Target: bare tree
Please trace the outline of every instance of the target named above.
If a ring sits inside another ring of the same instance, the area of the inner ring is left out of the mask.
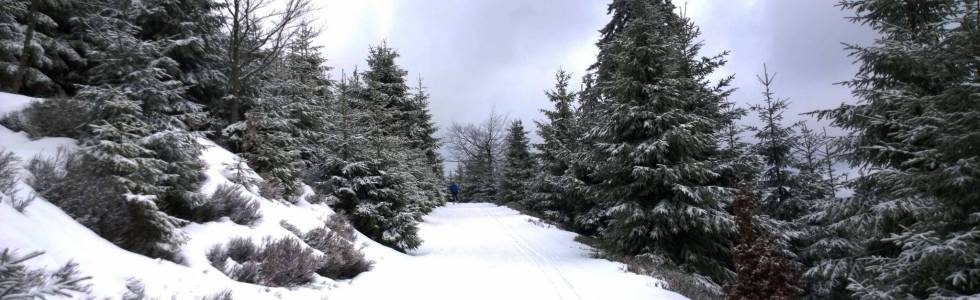
[[[230,123],[237,123],[242,114],[241,99],[246,93],[246,88],[250,86],[250,82],[256,74],[270,66],[282,53],[291,39],[298,31],[302,24],[304,19],[312,10],[309,0],[286,0],[283,7],[277,10],[270,10],[268,7],[272,0],[223,0],[228,19],[226,26],[228,35],[227,52],[229,65],[228,82],[226,94],[230,96]]]
[[[491,111],[490,117],[479,124],[468,124],[462,125],[455,122],[450,128],[445,143],[457,162],[461,163],[467,178],[462,179],[468,187],[464,185],[464,193],[470,196],[491,198],[495,196],[498,173],[499,162],[505,149],[504,142],[506,135],[507,117]]]

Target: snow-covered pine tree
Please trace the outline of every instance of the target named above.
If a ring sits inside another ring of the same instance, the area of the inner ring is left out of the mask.
[[[214,126],[221,123],[203,108],[218,103],[223,94],[223,88],[226,81],[221,60],[224,54],[220,45],[226,36],[220,31],[224,20],[219,10],[222,4],[214,0],[144,0],[142,5],[143,9],[134,17],[134,24],[139,27],[138,37],[143,40],[151,40],[159,44],[162,53],[178,64],[166,69],[168,75],[184,84],[186,88],[184,97],[201,108],[192,110],[196,113],[186,115],[183,121],[188,128],[193,130],[210,129],[222,129]]]
[[[805,123],[801,121],[798,125],[799,130],[793,150],[794,159],[793,166],[797,171],[794,181],[796,185],[794,194],[802,201],[807,202],[805,213],[810,213],[813,209],[809,207],[816,201],[834,196],[836,183],[833,183],[832,153],[828,156],[824,152],[833,147],[833,142],[824,134],[818,134]],[[830,162],[829,177],[827,167]]]
[[[806,204],[796,193],[796,181],[795,174],[790,169],[794,164],[794,157],[792,151],[797,142],[794,127],[783,125],[783,114],[788,107],[789,101],[783,98],[777,98],[772,90],[772,85],[775,78],[775,74],[770,74],[765,66],[763,76],[756,76],[763,87],[763,102],[749,107],[752,111],[757,112],[762,127],[753,129],[757,143],[753,147],[752,151],[763,159],[764,165],[757,187],[761,194],[760,209],[762,213],[782,222],[786,222],[795,220],[807,211]]]
[[[856,297],[872,299],[899,298],[967,298],[980,296],[980,207],[980,150],[977,135],[980,130],[980,103],[975,97],[980,89],[980,63],[976,59],[976,46],[980,37],[980,8],[975,1],[842,0],[839,5],[855,12],[854,21],[869,26],[880,34],[876,42],[867,46],[852,45],[848,47],[861,65],[855,79],[845,82],[859,102],[819,113],[821,117],[832,119],[834,125],[853,131],[847,140],[847,157],[854,166],[865,166],[871,170],[857,179],[858,185],[867,188],[845,203],[856,212],[848,219],[859,219],[848,230],[865,237],[864,250],[855,269],[864,271],[853,274],[849,288]]]
[[[714,171],[719,153],[717,138],[725,125],[721,105],[728,92],[724,87],[730,80],[724,79],[714,86],[705,78],[723,63],[722,57],[703,58],[698,55],[701,45],[695,42],[699,30],[688,20],[678,15],[673,4],[665,0],[615,0],[608,6],[612,19],[600,32],[598,61],[590,69],[596,78],[587,97],[598,100],[596,124],[586,136],[595,143],[588,162],[596,164],[593,173],[599,183],[595,188],[609,221],[602,233],[602,239],[616,251],[628,254],[648,254],[695,274],[700,284],[720,294],[720,284],[732,279],[730,247],[734,234],[732,217],[724,208],[729,192],[718,184],[720,180]]]
[[[556,81],[555,88],[545,93],[554,106],[554,110],[541,110],[547,120],[535,122],[538,128],[538,134],[542,139],[542,143],[535,146],[538,151],[535,156],[541,165],[541,171],[536,173],[531,188],[531,194],[522,202],[526,207],[564,224],[571,224],[575,215],[584,211],[575,208],[578,201],[573,194],[575,179],[570,169],[572,163],[571,154],[578,150],[576,118],[572,104],[575,99],[575,93],[568,90],[568,85],[571,75],[561,69],[555,74]]]
[[[365,113],[354,105],[358,90],[362,89],[359,74],[355,73],[349,79],[346,74],[342,75],[337,87],[335,100],[331,102],[328,118],[324,146],[328,151],[319,157],[312,171],[316,180],[312,185],[319,193],[327,195],[329,203],[337,210],[350,216],[363,196],[362,190],[368,189],[381,179],[370,174],[364,150],[368,140],[362,127],[368,125]]]
[[[432,120],[432,115],[428,109],[430,96],[420,78],[414,92],[412,93],[410,101],[411,108],[410,112],[411,128],[410,141],[414,148],[421,150],[425,155],[426,161],[430,166],[434,175],[440,178],[443,176],[443,171],[442,160],[438,153],[440,145],[439,139],[435,137],[439,129]]]
[[[417,234],[417,220],[421,217],[420,213],[424,210],[425,192],[420,187],[420,183],[424,180],[417,171],[421,167],[430,168],[419,164],[424,158],[424,154],[417,149],[413,149],[408,138],[411,131],[407,127],[411,126],[411,103],[405,77],[407,73],[395,61],[399,55],[396,50],[384,43],[380,46],[372,47],[367,59],[368,69],[363,75],[365,85],[358,106],[368,112],[370,126],[365,128],[369,143],[368,153],[372,167],[381,177],[381,182],[375,186],[375,190],[368,193],[370,197],[360,204],[356,211],[355,227],[371,232],[370,236],[381,242],[403,251],[416,248],[421,242]]]
[[[862,239],[851,231],[854,221],[860,222],[860,218],[850,219],[853,215],[857,217],[855,207],[851,201],[860,201],[867,196],[869,185],[862,186],[852,182],[849,187],[855,191],[854,196],[842,198],[838,198],[837,189],[841,187],[841,183],[833,168],[838,154],[838,142],[826,134],[826,130],[821,134],[817,134],[804,125],[801,129],[797,153],[800,172],[801,183],[809,183],[802,186],[801,193],[811,201],[810,212],[797,222],[806,226],[805,234],[801,240],[800,257],[805,268],[801,277],[806,299],[844,299],[850,297],[846,287],[855,265],[853,259],[860,256]]]
[[[718,171],[723,179],[731,179],[723,184],[725,186],[734,187],[750,178],[757,178],[762,168],[763,163],[760,157],[753,152],[750,143],[744,141],[743,139],[752,128],[751,126],[738,124],[739,119],[747,115],[748,111],[745,109],[737,107],[735,103],[727,100],[723,105],[723,113],[726,117],[724,129],[720,131],[721,162]]]
[[[290,116],[296,120],[296,129],[295,134],[298,139],[300,153],[305,167],[312,163],[325,154],[322,145],[328,129],[328,115],[333,95],[330,90],[333,84],[326,73],[331,69],[326,64],[326,60],[322,55],[320,46],[314,45],[314,41],[319,33],[309,24],[303,23],[287,49],[284,60],[286,67],[280,76],[283,81],[279,92],[290,99],[288,106]]]
[[[283,57],[274,64],[268,79],[261,81],[264,86],[258,89],[259,94],[254,100],[254,107],[246,113],[246,130],[241,149],[253,168],[269,181],[267,187],[269,196],[277,198],[291,199],[300,193],[302,170],[307,167],[315,160],[314,156],[324,156],[322,145],[325,134],[330,81],[326,76],[327,68],[318,46],[312,45],[317,34],[310,25],[302,24],[287,48]]]
[[[185,221],[166,214],[164,208],[182,212],[178,207],[193,207],[200,198],[194,196],[203,166],[196,157],[200,147],[182,128],[186,116],[195,112],[196,106],[183,99],[184,85],[169,76],[165,70],[177,66],[175,62],[162,54],[160,43],[138,39],[139,28],[132,21],[144,8],[141,3],[104,1],[89,3],[93,11],[80,20],[88,30],[86,39],[93,44],[90,55],[93,66],[89,74],[91,84],[83,87],[75,98],[95,104],[98,123],[92,124],[90,134],[82,139],[82,157],[94,175],[108,178],[111,186],[105,187],[108,193],[101,204],[105,215],[93,216],[77,216],[83,223],[95,219],[93,230],[126,249],[149,256],[172,259],[182,238],[179,228]]]
[[[504,155],[503,166],[501,171],[500,195],[499,200],[503,203],[508,203],[521,201],[525,201],[529,196],[530,182],[534,174],[536,164],[529,150],[529,139],[522,123],[519,119],[511,123],[506,140],[507,148]]]
[[[270,89],[266,91],[261,92],[260,96],[254,98],[255,106],[245,114],[247,126],[244,141],[241,145],[242,155],[249,161],[249,165],[266,180],[262,192],[266,197],[287,200],[300,193],[301,164],[299,147],[300,143],[296,135],[296,126],[297,120],[291,116],[289,108],[291,99]]]
[[[438,128],[432,121],[432,116],[428,109],[429,95],[424,88],[421,77],[409,99],[409,107],[404,116],[407,121],[410,130],[408,138],[409,142],[409,148],[414,150],[416,159],[411,160],[413,173],[419,180],[418,185],[425,195],[425,201],[419,204],[420,213],[427,213],[437,206],[445,202],[447,195],[445,188],[446,183],[443,173],[442,159],[438,153],[440,142],[435,136]]]
[[[74,84],[84,83],[82,74],[87,67],[84,50],[87,46],[87,42],[80,38],[85,32],[77,26],[71,26],[72,18],[89,12],[91,8],[74,1],[50,0],[0,0],[0,49],[0,90],[35,96],[58,96],[74,94],[77,89]]]

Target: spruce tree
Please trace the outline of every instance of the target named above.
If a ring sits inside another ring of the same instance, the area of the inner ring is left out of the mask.
[[[420,78],[409,100],[409,108],[405,114],[408,121],[410,131],[409,136],[409,147],[415,152],[412,169],[419,180],[419,187],[424,191],[426,200],[420,207],[422,213],[426,213],[444,202],[447,197],[442,159],[438,152],[440,141],[435,136],[439,128],[432,121],[432,116],[428,109],[429,95],[426,91]]]
[[[185,222],[161,211],[161,206],[174,205],[166,202],[167,192],[190,192],[201,177],[187,177],[185,182],[173,181],[174,176],[192,174],[201,167],[188,143],[174,141],[174,150],[185,150],[190,156],[169,156],[149,149],[168,141],[168,136],[175,137],[184,136],[179,130],[186,112],[196,106],[186,104],[183,85],[169,76],[164,69],[173,65],[173,61],[161,54],[159,43],[138,40],[136,34],[138,30],[131,19],[141,8],[138,3],[133,6],[106,1],[93,3],[97,11],[82,20],[89,29],[88,36],[95,48],[91,55],[96,65],[90,70],[92,84],[82,88],[76,98],[96,104],[99,122],[91,125],[90,135],[83,139],[82,154],[94,175],[108,178],[111,186],[105,188],[116,192],[106,196],[104,206],[112,210],[105,215],[84,217],[102,219],[96,222],[111,226],[97,225],[94,230],[125,249],[149,256],[173,259],[183,235],[178,228]]]
[[[554,110],[542,110],[547,119],[543,121],[537,121],[538,133],[543,143],[535,145],[538,152],[536,156],[541,165],[541,170],[533,180],[532,193],[525,202],[525,206],[563,224],[570,225],[574,223],[574,218],[588,210],[583,207],[584,199],[576,196],[577,180],[572,164],[574,163],[572,157],[580,148],[578,120],[572,106],[575,99],[575,93],[568,90],[568,85],[571,75],[561,69],[555,74],[556,82],[554,90],[545,93],[554,106]]]
[[[964,298],[980,296],[980,247],[976,237],[980,232],[980,219],[976,218],[980,201],[980,167],[976,133],[980,131],[980,104],[972,98],[978,91],[978,64],[975,53],[980,12],[975,1],[844,0],[839,5],[855,12],[854,21],[869,26],[880,34],[876,42],[867,46],[851,45],[852,55],[862,64],[855,79],[845,82],[859,102],[819,113],[835,125],[853,131],[846,142],[848,158],[854,166],[866,166],[874,170],[857,178],[857,185],[864,188],[846,203],[852,212],[846,220],[860,219],[848,229],[858,235],[857,241],[864,249],[855,269],[863,271],[852,274],[849,288],[858,298]]]
[[[184,123],[190,130],[221,129],[213,126],[220,123],[213,115],[206,113],[204,107],[216,110],[212,105],[219,103],[226,80],[222,70],[221,58],[223,54],[220,45],[225,37],[221,30],[224,20],[220,10],[223,6],[215,0],[147,0],[142,2],[144,8],[134,18],[134,24],[140,27],[137,36],[143,40],[151,40],[160,44],[162,54],[177,63],[166,69],[168,75],[184,84],[186,88],[184,96],[191,103],[203,109],[195,109],[195,113],[185,116]]]
[[[738,239],[733,252],[735,264],[736,277],[734,282],[726,287],[726,295],[728,299],[797,299],[803,290],[797,285],[799,274],[796,264],[786,258],[780,243],[772,241],[772,235],[756,236],[754,204],[756,196],[751,192],[749,184],[741,184],[733,199],[732,206],[738,230]]]
[[[676,14],[670,1],[616,0],[608,7],[613,20],[602,30],[597,63],[591,67],[595,80],[585,97],[597,99],[595,126],[589,132],[587,138],[596,142],[588,160],[595,165],[593,175],[599,183],[594,187],[609,220],[602,234],[603,240],[619,252],[636,255],[647,254],[701,276],[701,284],[720,293],[720,284],[733,278],[729,248],[734,234],[732,216],[724,210],[728,192],[719,184],[715,162],[719,155],[717,139],[725,123],[720,104],[728,92],[724,88],[728,79],[713,85],[705,78],[724,62],[721,57],[699,58],[700,44],[696,43],[698,29],[686,19]]]
[[[755,224],[776,247],[770,249],[778,249],[784,251],[779,258],[785,261],[793,271],[802,267],[798,264],[799,256],[800,238],[806,229],[807,224],[800,222],[800,218],[808,212],[813,199],[807,199],[801,193],[803,184],[791,168],[795,166],[797,161],[792,149],[798,145],[795,127],[782,125],[783,115],[790,102],[786,99],[776,97],[772,89],[775,77],[764,65],[764,74],[757,77],[763,88],[763,99],[762,103],[751,106],[751,110],[757,113],[762,126],[753,130],[757,143],[750,149],[762,162],[760,175],[756,181],[756,188],[760,193],[760,207]]]
[[[806,212],[806,203],[796,195],[795,178],[790,168],[795,163],[792,151],[796,145],[795,130],[791,127],[782,125],[783,115],[789,104],[788,100],[776,97],[771,89],[775,76],[769,74],[767,68],[763,75],[757,78],[764,88],[763,103],[751,106],[751,110],[757,113],[762,126],[754,130],[754,135],[758,142],[754,147],[753,151],[763,159],[765,165],[761,175],[758,187],[762,194],[761,209],[763,213],[783,222],[795,220]]]
[[[73,95],[78,89],[75,84],[85,84],[85,76],[82,76],[89,65],[86,57],[90,44],[83,38],[86,34],[82,26],[77,26],[78,17],[91,13],[98,9],[99,5],[87,5],[74,1],[48,0],[0,0],[0,40],[0,90],[33,96],[45,97]]]
[[[331,83],[326,76],[327,68],[317,46],[313,45],[313,40],[318,33],[308,25],[303,24],[287,48],[285,53],[269,72],[268,79],[262,81],[252,109],[246,113],[244,137],[241,149],[253,168],[271,182],[269,196],[291,199],[300,194],[302,171],[316,160],[315,156],[322,156],[327,114],[326,110],[330,95],[328,91]]]
[[[390,147],[404,145],[391,142],[380,128],[378,103],[369,97],[372,93],[361,80],[360,74],[356,73],[350,78],[343,78],[339,84],[337,99],[334,105],[332,121],[330,125],[332,129],[326,143],[333,155],[318,163],[318,188],[330,195],[328,200],[338,211],[347,215],[354,227],[373,240],[401,251],[413,249],[422,244],[417,232],[418,212],[412,210],[413,202],[420,201],[420,194],[413,175],[396,162],[409,160],[402,148]]]
[[[523,201],[527,199],[529,194],[529,183],[532,178],[535,167],[535,161],[533,160],[529,151],[529,141],[521,120],[513,121],[507,135],[506,142],[507,148],[505,152],[500,185],[500,202],[505,203]]]

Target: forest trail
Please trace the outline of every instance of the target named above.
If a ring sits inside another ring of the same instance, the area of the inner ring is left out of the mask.
[[[569,300],[592,299],[685,299],[680,295],[661,289],[653,278],[624,272],[621,264],[591,257],[587,246],[574,241],[575,234],[557,229],[509,208],[485,203],[450,203],[431,212],[420,225],[420,234],[425,243],[410,255],[385,257],[383,262],[376,264],[376,269],[354,279],[350,286],[339,289],[329,299],[560,299]]]

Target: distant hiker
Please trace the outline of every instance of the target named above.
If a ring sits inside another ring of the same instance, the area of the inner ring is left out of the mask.
[[[450,193],[451,193],[452,198],[451,202],[459,202],[458,195],[460,189],[456,182],[451,182],[448,188]]]

